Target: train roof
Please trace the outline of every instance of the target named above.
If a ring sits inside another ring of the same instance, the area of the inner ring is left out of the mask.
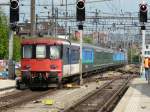
[[[27,38],[23,39],[21,44],[27,44],[25,45],[36,44],[44,44],[48,45],[59,44],[57,45],[65,44],[69,45],[70,44],[71,45],[80,46],[80,43],[72,42],[68,41],[70,40],[57,38],[44,37],[46,38],[43,37],[41,38]],[[103,51],[112,53],[115,52],[114,50],[106,48],[103,48],[99,46],[89,44],[85,43],[83,43],[83,47],[87,47],[96,49],[98,51]]]
[[[46,37],[48,38],[27,38],[23,39],[21,44],[49,44],[47,45],[56,44],[63,44],[64,42],[68,43],[70,42],[65,39],[51,38]]]
[[[87,46],[88,48],[88,46],[93,48],[97,50],[95,51],[101,51],[99,52],[103,51],[111,53],[116,52],[112,49],[105,48],[98,46],[85,43],[83,46]]]

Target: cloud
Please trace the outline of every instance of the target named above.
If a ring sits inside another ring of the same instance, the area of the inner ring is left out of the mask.
[[[0,0],[0,4],[4,4],[9,3],[9,0]]]

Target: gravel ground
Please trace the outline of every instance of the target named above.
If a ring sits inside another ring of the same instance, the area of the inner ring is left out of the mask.
[[[104,83],[104,81],[100,82],[97,82],[99,83],[93,82],[89,83],[89,84],[81,86],[82,87],[74,88],[68,88],[56,91],[54,94],[55,95],[51,95],[38,100],[39,101],[30,102],[27,104],[5,111],[8,112],[58,112],[62,111],[66,108],[70,107],[73,104],[78,100],[89,93],[94,90],[98,87]],[[53,104],[51,104],[47,105],[42,102],[45,99],[49,99],[54,101]]]
[[[6,111],[4,112],[63,112],[64,109],[69,107],[84,96],[96,89],[98,87],[105,83],[105,81],[97,81],[99,82],[94,81],[96,82],[91,82],[82,86],[73,88],[67,88],[60,90],[56,91],[54,94],[43,98],[36,101],[29,102],[28,104],[25,104]],[[118,75],[121,73],[117,72],[111,71],[107,73],[103,73],[103,76],[113,75],[112,74]],[[50,102],[53,104],[44,104],[43,101],[44,100],[46,99],[50,99],[49,100],[54,102]],[[122,69],[127,69],[130,67],[125,67]],[[130,68],[131,70],[131,67]]]

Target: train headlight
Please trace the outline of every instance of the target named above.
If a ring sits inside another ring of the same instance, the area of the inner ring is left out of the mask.
[[[50,65],[51,70],[52,69],[56,69],[57,67],[57,65]]]
[[[30,65],[26,65],[25,67],[26,69],[30,69],[32,67]]]

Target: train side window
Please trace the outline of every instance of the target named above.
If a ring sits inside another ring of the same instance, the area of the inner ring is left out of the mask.
[[[53,59],[57,59],[61,58],[61,46],[50,46],[50,58]]]
[[[32,45],[23,45],[23,58],[32,58]]]
[[[67,60],[67,64],[70,64],[70,51],[69,53],[70,50],[67,46],[66,51],[66,60],[67,58],[66,62]]]
[[[71,52],[71,62],[72,64],[80,62],[79,61],[79,50],[75,49],[72,49]]]
[[[32,57],[33,59],[36,58],[36,45],[32,45]]]
[[[46,46],[44,45],[37,45],[36,48],[36,58],[45,58],[46,56]]]
[[[46,58],[49,58],[50,56],[50,49],[49,51],[50,47],[48,44],[46,47]]]

